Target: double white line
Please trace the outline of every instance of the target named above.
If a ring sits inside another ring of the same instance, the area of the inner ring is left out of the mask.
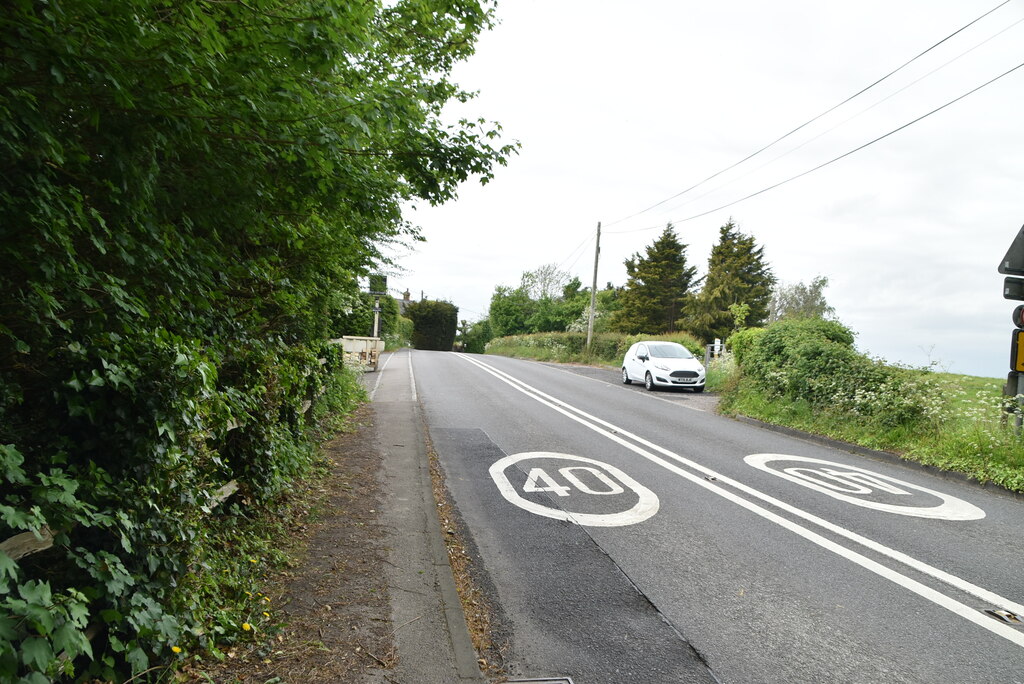
[[[807,522],[977,598],[998,610],[1005,610],[1019,615],[1024,614],[1024,606],[1018,603],[793,506],[668,450],[543,392],[508,374],[472,356],[459,354],[458,357],[472,364],[534,400],[662,467],[781,527],[898,585],[967,620],[1024,648],[1024,633],[922,583],[863,555],[734,492],[719,485],[725,485]]]

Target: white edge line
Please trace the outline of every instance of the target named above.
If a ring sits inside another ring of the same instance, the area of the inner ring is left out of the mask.
[[[417,388],[412,363],[412,354],[411,350],[407,354],[409,375],[410,377],[410,386],[413,403],[418,401]]]
[[[369,394],[370,401],[372,402],[379,387],[383,376],[383,373],[394,354],[392,353],[387,355],[383,365],[378,370],[376,379],[372,389]]]

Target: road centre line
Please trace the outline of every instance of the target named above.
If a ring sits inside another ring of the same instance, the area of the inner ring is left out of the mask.
[[[1024,606],[948,573],[779,500],[661,447],[543,392],[508,374],[467,355],[456,354],[462,359],[476,366],[529,397],[676,474],[819,546],[840,556],[902,587],[1019,646],[1024,647],[1024,633],[997,621],[977,610],[863,555],[719,486],[724,483],[772,505],[982,600],[998,608],[1019,614],[1024,613]],[[715,483],[689,472],[651,452],[657,452],[706,476],[715,477]]]

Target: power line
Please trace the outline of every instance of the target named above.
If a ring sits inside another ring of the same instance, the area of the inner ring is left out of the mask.
[[[565,267],[565,270],[571,270],[579,260],[585,252],[585,248],[590,242],[594,240],[594,236],[588,235],[579,245],[571,251],[569,255],[558,264],[557,268],[561,270],[565,264],[571,260],[573,261],[569,265]]]
[[[846,152],[832,159],[796,175],[738,199],[710,210],[681,219],[672,220],[672,223],[681,223],[696,219],[735,205],[779,187],[821,169],[872,145],[950,106],[987,86],[1024,67],[1023,62],[997,76],[948,102],[872,140]],[[630,233],[651,230],[657,227],[648,227],[642,229],[618,231],[606,231],[610,233]]]
[[[1024,22],[1022,18],[999,31],[902,87],[829,128],[747,172],[683,203],[668,210],[672,211],[696,202],[744,178],[801,149],[896,96],[950,65],[1018,25]]]
[[[879,79],[840,102],[742,159],[689,187],[644,209],[627,216],[608,223],[607,226],[612,226],[649,211],[689,192],[724,173],[740,165],[774,146],[780,142],[854,99],[860,95],[891,77],[912,63],[1011,1],[1005,0],[993,8],[944,38]]]

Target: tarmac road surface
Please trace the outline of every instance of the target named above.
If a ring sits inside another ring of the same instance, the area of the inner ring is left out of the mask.
[[[408,384],[419,403],[433,445],[509,639],[507,658],[514,679],[570,677],[575,684],[646,682],[1024,682],[1024,625],[1013,618],[1024,613],[1024,581],[1020,573],[1024,538],[1024,501],[1009,494],[885,458],[853,453],[714,415],[705,396],[622,385],[617,373],[486,356],[416,351],[391,354],[377,382]]]

